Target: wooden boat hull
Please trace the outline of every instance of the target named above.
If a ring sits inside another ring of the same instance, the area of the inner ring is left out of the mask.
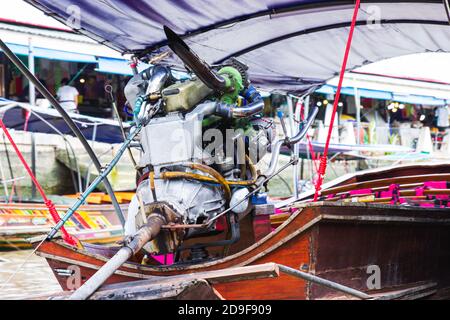
[[[107,284],[118,283],[150,278],[156,276],[167,276],[225,269],[233,267],[249,266],[273,262],[302,270],[365,292],[372,292],[368,286],[374,266],[379,267],[381,290],[391,290],[428,281],[436,282],[438,288],[446,288],[450,281],[450,277],[446,271],[450,266],[450,210],[429,209],[357,203],[316,203],[298,206],[297,210],[281,226],[258,242],[243,250],[225,258],[198,264],[163,266],[143,265],[131,262],[125,264],[112,276],[108,279]],[[278,278],[238,281],[240,282],[214,284],[214,289],[226,299],[317,299],[330,298],[341,295],[330,289],[306,282],[282,273]],[[67,270],[78,270],[83,283],[115,253],[111,249],[95,246],[87,246],[83,250],[70,247],[57,240],[45,243],[37,251],[38,255],[46,258],[60,284],[64,290],[70,289],[77,272],[72,276],[67,277]]]

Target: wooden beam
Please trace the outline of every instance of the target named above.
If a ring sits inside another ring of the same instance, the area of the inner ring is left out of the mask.
[[[120,283],[102,286],[90,299],[166,299],[175,297],[181,294],[185,289],[195,285],[200,286],[203,294],[212,297],[212,293],[208,291],[209,289],[203,285],[199,285],[202,281],[208,284],[240,281],[257,279],[278,277],[279,273],[279,269],[277,265],[272,263],[258,265],[232,268],[195,273],[183,275],[160,277],[155,277],[151,279]],[[71,293],[63,292],[65,293],[55,295],[48,297],[40,297],[37,299],[66,299]],[[185,292],[186,296],[194,296],[196,293],[190,291],[189,295]],[[219,299],[221,298],[214,294]]]
[[[90,300],[220,300],[220,297],[215,294],[215,292],[209,283],[205,280],[192,279],[194,280],[182,281],[178,281],[171,283],[157,284],[145,286],[141,286],[129,287],[121,289],[111,290],[101,290],[93,294],[90,298]]]
[[[256,279],[278,277],[279,273],[278,265],[271,263],[265,264],[231,268],[180,275],[164,277],[155,277],[151,279],[128,282],[125,284],[122,283],[107,285],[100,288],[104,290],[118,288],[125,285],[127,286],[142,285],[160,283],[169,283],[175,281],[183,281],[195,279],[204,279],[213,284],[218,283],[231,282]]]

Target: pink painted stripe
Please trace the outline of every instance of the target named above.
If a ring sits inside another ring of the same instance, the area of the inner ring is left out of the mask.
[[[372,189],[368,188],[364,189],[361,189],[353,190],[349,192],[351,196],[352,195],[356,195],[367,194],[371,194],[373,192]]]
[[[446,189],[447,187],[447,181],[429,181],[424,183],[424,187],[427,188],[442,189]]]

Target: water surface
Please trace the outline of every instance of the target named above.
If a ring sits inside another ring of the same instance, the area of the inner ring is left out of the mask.
[[[22,268],[14,277],[0,292],[0,299],[25,299],[30,297],[49,294],[62,291],[58,283],[45,259],[34,254],[30,257],[31,250],[26,250],[22,251],[0,252],[0,286],[1,288],[8,279],[20,266],[26,259],[28,259],[26,264]]]

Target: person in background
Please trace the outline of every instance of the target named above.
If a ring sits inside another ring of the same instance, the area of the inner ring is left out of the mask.
[[[449,110],[447,105],[445,106],[439,106],[435,112],[436,121],[436,125],[438,132],[435,133],[434,137],[434,141],[437,145],[437,149],[440,150],[442,146],[444,138],[447,134],[447,130],[450,125],[449,116]]]
[[[437,108],[435,112],[436,122],[436,126],[440,132],[445,132],[448,127],[450,126],[449,115],[449,110],[447,104],[446,106],[442,106]]]
[[[23,89],[21,94],[19,97],[19,101],[22,102],[29,102],[29,103],[34,105],[35,104],[30,101],[29,100],[29,84],[27,84]],[[35,90],[36,99],[44,99],[44,98],[41,93],[37,90]],[[46,88],[47,86],[45,80],[39,78],[39,80]]]
[[[59,101],[61,105],[67,112],[78,113],[77,107],[78,105],[78,97],[79,93],[77,89],[76,88],[69,85],[69,81],[67,78],[63,78],[61,82],[61,87],[58,89],[57,94],[58,101]]]

